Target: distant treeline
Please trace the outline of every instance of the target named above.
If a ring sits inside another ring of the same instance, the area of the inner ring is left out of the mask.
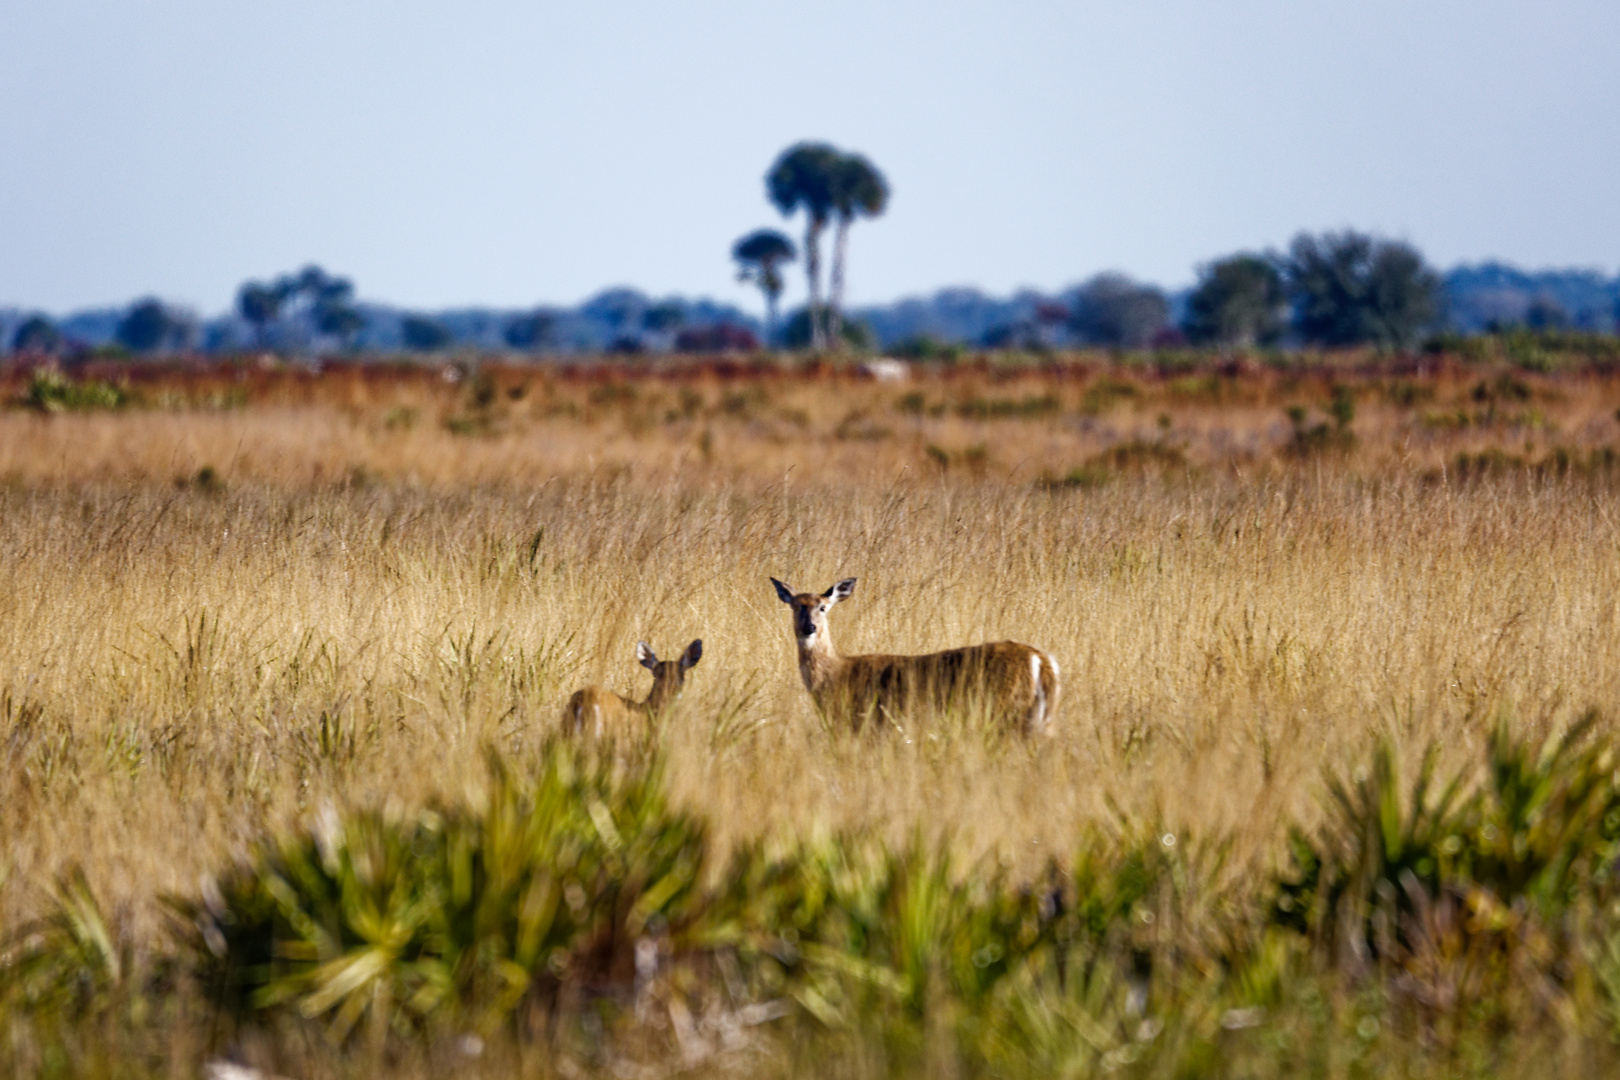
[[[959,347],[1041,349],[1093,346],[1133,349],[1199,344],[1275,347],[1370,344],[1405,349],[1438,332],[1470,334],[1518,328],[1614,333],[1620,324],[1620,278],[1582,270],[1528,272],[1494,262],[1437,273],[1410,246],[1350,232],[1298,237],[1287,253],[1237,254],[1205,265],[1194,288],[1172,293],[1112,272],[1052,294],[1029,290],[999,298],[972,288],[947,288],[927,297],[849,310],[841,325],[843,344],[922,356]],[[814,324],[805,308],[787,313],[767,343],[763,321],[736,306],[705,299],[655,298],[630,288],[609,288],[576,307],[542,306],[521,310],[476,308],[421,313],[358,300],[352,283],[314,266],[267,281],[244,283],[234,311],[209,319],[151,297],[125,307],[81,311],[60,318],[21,309],[0,310],[0,353],[45,355],[272,352],[285,355],[466,351],[532,354],[747,351],[766,346],[798,348],[810,345]]]
[[[931,345],[960,343],[983,347],[1015,345],[1052,347],[1102,345],[1180,344],[1183,339],[1213,337],[1189,307],[1199,290],[1160,291],[1111,273],[1054,294],[1025,289],[1009,297],[996,297],[970,287],[941,290],[933,295],[859,309],[851,313],[886,349],[928,349]],[[1480,334],[1514,329],[1561,330],[1613,333],[1620,329],[1620,275],[1611,278],[1590,270],[1525,271],[1496,261],[1473,266],[1459,266],[1439,277],[1433,321],[1418,319],[1420,333]],[[1285,292],[1271,312],[1272,345],[1347,344],[1328,335],[1300,333]],[[1083,317],[1112,292],[1116,310],[1128,307],[1118,299],[1132,300],[1140,321],[1116,320],[1116,327],[1076,324],[1076,312]],[[1242,265],[1234,259],[1223,263],[1229,274]],[[1253,289],[1263,301],[1270,286]]]

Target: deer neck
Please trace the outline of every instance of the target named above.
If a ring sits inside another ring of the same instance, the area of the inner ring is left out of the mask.
[[[809,693],[815,694],[835,679],[844,662],[837,652],[827,627],[808,639],[797,638],[800,673]]]
[[[682,687],[678,684],[673,684],[657,678],[645,701],[635,707],[645,715],[651,717],[660,713],[677,698]]]

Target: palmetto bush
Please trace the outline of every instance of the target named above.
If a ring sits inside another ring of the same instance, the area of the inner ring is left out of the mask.
[[[554,1005],[561,993],[609,993],[634,975],[637,943],[652,934],[676,932],[688,921],[703,850],[703,830],[695,820],[666,808],[656,771],[626,767],[610,757],[553,747],[533,778],[521,778],[492,755],[489,792],[478,808],[440,806],[409,813],[370,810],[324,817],[318,826],[267,839],[196,899],[174,904],[187,954],[214,1001],[241,1018],[284,1007],[327,1022],[340,1040],[368,1015],[379,1030],[431,1032],[451,1025],[493,1029],[522,1001]]]
[[[314,825],[265,838],[192,899],[170,901],[183,961],[213,1007],[242,1025],[292,1016],[316,1022],[340,1042],[357,1033],[407,1040],[469,1030],[488,1034],[515,1020],[526,1033],[593,1000],[623,1013],[648,995],[710,1002],[721,980],[727,1010],[756,1018],[796,1014],[809,1030],[884,1030],[907,1046],[943,1023],[976,1058],[1028,1052],[1050,1040],[1053,1010],[1096,1013],[1119,1032],[1142,1021],[1155,956],[1170,970],[1185,961],[1188,915],[1208,870],[1191,865],[1172,835],[1152,830],[1084,837],[1069,871],[1052,864],[1036,885],[1016,885],[1000,867],[955,867],[947,851],[916,838],[896,849],[869,834],[828,832],[744,845],[715,869],[702,823],[666,804],[657,763],[632,763],[608,753],[552,743],[528,777],[491,755],[488,792],[473,805],[319,814]]]
[[[714,896],[705,934],[707,944],[735,949],[763,993],[784,992],[825,1025],[848,1024],[875,1009],[892,1007],[913,1018],[943,998],[977,1003],[1033,951],[1051,941],[1054,911],[1046,899],[1027,890],[1013,890],[999,872],[957,877],[946,853],[928,848],[918,839],[896,851],[870,836],[822,834],[769,852],[768,845],[755,845],[739,853]]]
[[[1329,779],[1329,818],[1314,835],[1295,829],[1291,843],[1292,869],[1279,883],[1273,921],[1309,934],[1336,968],[1364,977],[1376,971],[1397,999],[1408,1000],[1432,1019],[1471,1011],[1474,1015],[1544,1017],[1561,1005],[1587,1004],[1593,977],[1617,990],[1613,933],[1604,929],[1612,917],[1620,842],[1620,777],[1613,747],[1587,738],[1597,716],[1589,714],[1565,733],[1535,740],[1513,735],[1505,722],[1495,729],[1478,782],[1466,770],[1440,782],[1435,751],[1427,753],[1409,789],[1402,784],[1396,751],[1386,743],[1350,778]]]
[[[22,926],[0,942],[0,1016],[8,1008],[75,1014],[91,1009],[119,986],[130,964],[125,950],[81,871],[72,871],[52,889],[49,913]]]

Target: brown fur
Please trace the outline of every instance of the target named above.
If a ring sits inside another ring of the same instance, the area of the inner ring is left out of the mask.
[[[702,654],[702,641],[693,641],[678,660],[661,662],[645,642],[637,643],[637,660],[653,673],[653,685],[646,699],[640,703],[598,686],[589,686],[574,692],[564,710],[562,720],[563,731],[572,735],[589,735],[596,738],[642,731],[678,697],[683,687],[687,670],[696,665]]]
[[[893,724],[918,710],[985,710],[999,727],[1025,735],[1049,733],[1061,690],[1058,666],[1046,652],[1020,642],[1002,641],[919,655],[871,654],[841,657],[833,644],[826,616],[832,606],[853,594],[854,578],[843,580],[822,594],[796,593],[772,577],[780,598],[793,610],[801,676],[819,711],[857,731],[869,720]]]

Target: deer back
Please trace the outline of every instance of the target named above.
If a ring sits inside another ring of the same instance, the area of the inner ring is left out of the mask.
[[[858,731],[868,721],[900,722],[902,718],[925,713],[947,713],[986,717],[995,727],[1027,734],[1044,729],[1057,700],[1057,668],[1044,652],[1019,642],[1004,641],[915,655],[871,654],[845,657],[813,695],[824,712],[846,721]]]

